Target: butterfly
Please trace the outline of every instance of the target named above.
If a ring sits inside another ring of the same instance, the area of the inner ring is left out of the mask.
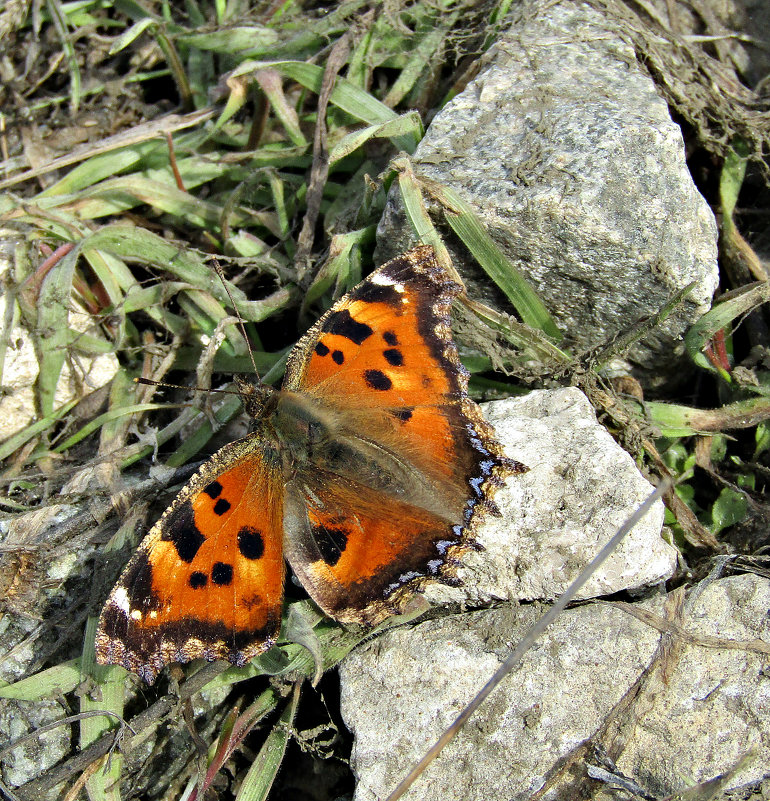
[[[467,390],[468,378],[450,334],[450,302],[464,290],[437,261],[433,248],[422,245],[384,264],[334,305],[297,344],[290,354],[281,390],[235,377],[244,408],[253,421],[253,433],[220,449],[191,479],[143,540],[104,605],[95,638],[98,663],[120,664],[152,684],[165,665],[201,658],[242,666],[275,644],[280,630],[286,561],[315,604],[340,623],[372,626],[401,611],[429,581],[456,583],[455,573],[461,553],[476,546],[474,532],[486,514],[500,515],[492,496],[507,476],[527,469],[506,456]]]

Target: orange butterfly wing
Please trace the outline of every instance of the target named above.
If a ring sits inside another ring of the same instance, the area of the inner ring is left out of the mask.
[[[315,601],[331,615],[344,622],[374,623],[403,608],[409,598],[429,580],[451,581],[460,552],[474,545],[473,532],[483,514],[497,511],[491,499],[505,475],[527,469],[506,457],[479,408],[467,395],[468,375],[460,363],[449,329],[449,304],[462,289],[437,262],[432,248],[422,246],[382,266],[329,311],[297,346],[288,363],[284,389],[306,395],[337,414],[343,423],[335,435],[351,455],[363,451],[362,466],[367,467],[366,452],[373,452],[371,470],[318,456],[288,486],[285,515],[285,551],[292,568]],[[375,474],[379,460],[385,472],[402,473],[392,482]],[[357,472],[370,474],[359,482]]]
[[[462,541],[447,521],[434,513],[384,494],[374,496],[368,486],[334,474],[321,474],[312,491],[307,493],[307,484],[288,486],[285,525],[286,556],[299,580],[311,596],[329,615],[342,622],[374,625],[386,617],[402,610],[407,600],[428,580],[447,579],[446,570],[457,562],[448,553],[449,548],[457,548]]]
[[[224,447],[193,477],[141,543],[102,610],[96,640],[97,661],[105,664],[120,664],[152,683],[165,664],[199,658],[224,659],[240,666],[267,649],[276,641],[281,619],[284,569],[282,546],[283,482],[280,457],[273,445],[258,433]]]
[[[325,314],[292,351],[282,392],[242,386],[243,405],[260,426],[253,435],[222,448],[190,481],[141,543],[102,610],[96,640],[98,662],[123,665],[152,683],[164,665],[201,657],[241,665],[274,644],[280,627],[285,554],[306,590],[322,608],[340,621],[372,624],[397,611],[429,580],[451,581],[459,553],[474,545],[473,533],[483,514],[497,512],[491,497],[505,475],[527,469],[506,457],[476,404],[466,395],[468,375],[460,363],[449,329],[449,303],[462,290],[436,262],[432,249],[423,246],[382,266]]]

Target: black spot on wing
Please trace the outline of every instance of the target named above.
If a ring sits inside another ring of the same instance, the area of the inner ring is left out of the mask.
[[[215,480],[208,485],[203,490],[210,498],[215,499],[220,495],[223,489],[221,483]]]
[[[392,389],[392,381],[386,374],[379,370],[375,369],[369,369],[364,372],[364,378],[367,385],[372,389],[380,391],[386,391]]]
[[[153,589],[153,568],[145,551],[138,551],[127,572],[121,579],[120,583],[126,590],[128,596],[130,608],[138,608],[143,614],[150,610],[159,608],[159,600]]]
[[[184,501],[170,516],[164,525],[161,540],[172,542],[180,559],[187,563],[191,563],[205,539],[198,529],[195,523],[193,509],[190,501]]]
[[[388,349],[383,352],[383,355],[388,363],[393,366],[402,366],[404,362],[403,361],[403,355],[401,351],[397,349],[391,348],[393,349]]]
[[[211,573],[212,582],[220,586],[227,586],[232,582],[233,574],[233,567],[229,564],[220,562],[216,562],[213,567]]]
[[[383,334],[383,338],[387,344],[391,346],[391,347],[395,347],[398,343],[398,338],[396,334],[392,331],[388,331]]]
[[[329,352],[329,348],[324,344],[322,342],[318,342],[315,347],[315,352],[319,357],[325,357]]]
[[[330,566],[335,566],[338,562],[346,548],[347,544],[348,536],[347,532],[341,529],[329,528],[322,525],[318,525],[313,528],[314,537],[322,558],[325,563]]]
[[[344,356],[343,352],[339,350],[335,350],[332,354],[332,360],[338,365],[344,364]]]
[[[404,423],[411,419],[413,415],[413,410],[409,408],[403,408],[401,409],[394,410],[390,413],[399,420]]]
[[[213,510],[216,515],[221,516],[225,514],[231,508],[231,504],[223,498],[219,498],[214,505]]]
[[[358,287],[353,294],[353,299],[363,301],[369,303],[381,303],[392,306],[399,306],[402,302],[402,297],[392,284],[385,285],[377,284],[367,280]]]
[[[360,323],[353,319],[348,309],[344,309],[330,315],[326,320],[323,326],[323,331],[345,337],[358,345],[360,345],[373,334],[373,329],[365,323]]]
[[[190,575],[189,582],[189,586],[194,589],[202,588],[206,586],[208,580],[206,574],[199,571],[195,571]]]
[[[242,527],[239,531],[237,536],[239,551],[244,558],[251,560],[256,560],[262,557],[264,553],[264,543],[261,533],[256,529],[252,527]]]

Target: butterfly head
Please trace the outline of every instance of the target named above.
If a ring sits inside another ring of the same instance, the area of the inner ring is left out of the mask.
[[[255,384],[245,375],[235,375],[233,379],[242,401],[244,409],[252,419],[259,421],[273,413],[279,392],[272,387],[260,382]]]

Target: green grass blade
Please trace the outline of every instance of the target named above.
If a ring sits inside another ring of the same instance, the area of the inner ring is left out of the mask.
[[[148,29],[156,25],[156,21],[150,17],[144,17],[127,29],[113,41],[109,51],[109,55],[115,55],[124,49],[140,36]]]
[[[395,120],[398,116],[394,111],[367,92],[343,78],[338,78],[330,97],[330,103],[358,119],[371,125]],[[325,68],[317,65],[296,61],[260,61],[258,62],[246,62],[231,73],[231,78],[250,75],[259,70],[272,69],[296,81],[301,85],[316,93],[320,93]],[[411,153],[417,145],[417,139],[412,136],[397,136],[392,139],[398,149]]]
[[[391,121],[369,126],[346,135],[333,147],[329,155],[329,161],[331,165],[360,149],[365,143],[374,138],[385,138],[392,139],[400,137],[410,137],[417,140],[421,139],[424,133],[422,122],[417,112],[408,112]]]
[[[173,408],[173,405],[157,403],[142,403],[114,409],[100,415],[82,427],[77,432],[55,447],[53,451],[60,454],[84,439],[107,423],[129,415],[160,409]]]
[[[183,220],[190,224],[204,229],[218,231],[223,210],[221,205],[210,201],[201,200],[188,192],[179,189],[170,183],[142,178],[135,175],[102,182],[72,199],[74,207],[81,219],[93,219],[119,213],[143,204]],[[231,220],[232,225],[260,224],[277,236],[280,232],[275,216],[268,212],[251,212],[237,207]],[[59,202],[66,207],[70,196],[66,196]]]
[[[432,222],[425,207],[419,181],[411,168],[410,162],[405,159],[398,159],[393,162],[393,166],[398,170],[399,189],[407,218],[420,241],[425,244],[431,244],[443,263],[449,263],[451,260],[438,232]]]
[[[450,30],[456,23],[459,13],[458,11],[442,15],[441,24],[437,25],[424,36],[411,51],[409,59],[396,80],[389,90],[384,100],[385,104],[391,107],[398,105],[415,86],[420,77],[430,68],[433,60],[441,48]]]
[[[82,681],[81,664],[80,658],[76,658],[39,672],[33,675],[0,688],[0,698],[28,701],[37,701],[47,698],[57,698],[77,688]]]
[[[435,186],[430,188],[444,206],[446,220],[488,275],[508,298],[527,326],[542,331],[557,342],[562,339],[562,334],[546,308],[523,274],[510,263],[484,228],[472,208],[452,188]]]
[[[101,716],[96,715],[83,718],[80,722],[80,748],[84,749],[97,740],[107,731],[117,725],[117,720],[124,716],[124,703],[126,670],[121,667],[97,665],[95,661],[95,636],[98,619],[94,616],[90,616],[85,626],[83,655],[81,661],[82,679],[93,678],[98,682],[100,692],[97,697],[87,693],[80,694],[80,712],[107,711],[113,714]],[[111,758],[87,778],[88,797],[92,801],[122,801],[118,782],[123,764],[122,754],[118,751],[112,753]]]
[[[749,150],[743,142],[735,142],[726,155],[720,175],[719,188],[719,196],[723,217],[723,221],[733,225],[732,218],[739,194],[744,181],[747,165]]]
[[[293,693],[278,721],[268,736],[251,766],[236,797],[236,801],[265,801],[273,784],[282,762],[290,736],[300,697],[300,683],[296,683]]]
[[[77,398],[66,403],[51,414],[40,420],[33,423],[18,433],[5,440],[0,446],[0,461],[5,459],[29,441],[51,427],[57,422],[68,414],[71,409],[78,403]]]
[[[142,157],[141,153],[138,148],[125,148],[91,158],[71,170],[58,181],[38,194],[37,198],[51,197],[70,194],[91,186],[105,179],[113,177],[138,165]]]
[[[69,331],[69,308],[75,265],[80,252],[79,248],[75,247],[68,253],[48,272],[41,284],[37,302],[37,325],[32,335],[38,362],[39,371],[35,386],[35,390],[39,409],[45,417],[50,417],[53,411],[56,390],[67,353],[67,347],[78,332]]]
[[[172,274],[194,287],[205,289],[226,307],[230,302],[227,292],[216,274],[197,253],[182,248],[145,229],[122,225],[108,225],[83,240],[83,247],[92,247],[104,250],[125,261],[151,265]],[[242,317],[248,322],[258,322],[287,307],[293,302],[297,290],[284,288],[261,300],[248,301],[241,289],[227,281],[228,287]]]
[[[699,409],[678,404],[659,402],[645,402],[644,407],[650,419],[660,430],[662,436],[674,438],[705,434],[734,429],[752,428],[762,421],[770,420],[770,397],[762,396],[728,404],[716,409]]]
[[[393,166],[398,170],[399,187],[407,218],[412,225],[421,241],[432,245],[439,254],[448,254],[425,208],[422,193],[424,187],[445,206],[447,221],[486,272],[507,296],[526,325],[533,329],[542,331],[547,336],[558,342],[562,337],[561,333],[545,307],[527,281],[508,261],[485,230],[469,206],[452,190],[417,177],[406,159],[400,159],[393,162]]]
[[[264,93],[276,116],[283,126],[291,142],[298,147],[306,149],[308,142],[301,129],[299,117],[295,108],[288,100],[284,92],[283,82],[279,73],[274,70],[260,70],[255,74],[255,78],[260,88]]]
[[[278,41],[278,33],[270,28],[256,25],[252,26],[235,26],[203,33],[185,33],[176,37],[177,43],[216,53],[230,54],[240,57],[260,57],[269,53]]]
[[[229,315],[223,305],[208,292],[196,289],[185,289],[178,297],[180,308],[190,320],[209,336],[213,334],[218,324]],[[224,331],[226,352],[231,356],[244,355],[248,354],[248,348],[237,325],[233,324],[225,327]]]
[[[182,290],[190,288],[190,284],[186,282],[174,281],[165,281],[153,286],[132,288],[127,294],[121,308],[126,315],[142,310],[147,311],[164,305]]]
[[[572,357],[567,353],[559,348],[544,334],[536,329],[530,328],[511,317],[473,300],[466,300],[465,303],[474,315],[522,353],[526,359],[533,358],[540,363],[563,367],[572,362]]]
[[[714,364],[704,355],[704,351],[719,330],[730,327],[736,319],[740,318],[760,305],[770,300],[770,283],[760,282],[743,288],[723,297],[687,331],[684,340],[687,351],[697,366],[712,372],[718,372]]]
[[[370,227],[333,236],[329,250],[329,256],[317,272],[312,284],[308,289],[303,300],[303,312],[334,285],[339,290],[344,288],[351,273],[351,257],[353,249],[364,246],[373,242],[375,238],[376,230],[375,225]]]
[[[77,114],[82,93],[81,76],[76,53],[68,31],[68,21],[62,5],[58,0],[47,0],[46,6],[58,35],[68,65],[70,77],[70,96],[73,114]]]

